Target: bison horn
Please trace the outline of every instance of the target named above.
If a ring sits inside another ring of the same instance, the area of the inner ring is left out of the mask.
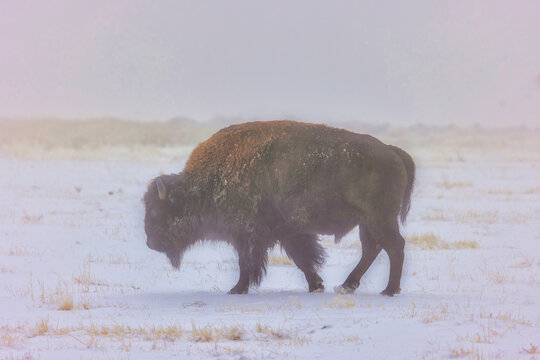
[[[166,196],[166,188],[161,178],[158,178],[156,181],[157,188],[158,190],[158,195],[161,200],[165,200]]]

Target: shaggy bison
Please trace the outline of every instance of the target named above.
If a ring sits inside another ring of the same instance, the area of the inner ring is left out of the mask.
[[[145,226],[148,247],[166,254],[174,267],[179,267],[183,253],[200,239],[222,240],[231,244],[238,252],[240,275],[238,282],[228,293],[233,294],[246,294],[251,284],[259,284],[265,271],[268,250],[279,242],[287,254],[304,273],[311,292],[324,290],[323,282],[317,271],[324,260],[325,252],[318,240],[318,234],[333,234],[337,242],[355,226],[359,226],[362,254],[360,261],[336,292],[351,293],[358,287],[360,279],[383,248],[390,258],[390,273],[388,285],[382,294],[391,296],[400,292],[400,281],[404,256],[404,240],[399,231],[398,216],[405,221],[409,208],[415,173],[414,161],[406,152],[396,147],[382,143],[376,138],[322,125],[285,121],[265,122],[254,122],[231,126],[221,130],[195,148],[181,173],[159,176],[151,182],[144,197],[146,209]]]

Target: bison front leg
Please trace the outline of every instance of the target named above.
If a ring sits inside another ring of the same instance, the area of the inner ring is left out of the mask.
[[[238,266],[240,270],[240,278],[234,287],[230,291],[229,289],[229,294],[247,294],[249,287],[250,269],[249,262],[249,252],[245,243],[238,241],[234,246],[238,255]]]
[[[249,285],[249,272],[248,267],[246,263],[246,259],[241,257],[239,253],[239,263],[240,275],[239,279],[237,283],[228,293],[231,294],[246,294],[248,293]]]
[[[299,269],[303,271],[307,281],[308,282],[309,292],[324,292],[324,287],[322,278],[318,275],[317,270],[324,262],[325,256],[325,252],[321,245],[319,244],[317,236],[312,234],[297,234],[287,237],[286,237],[280,241],[287,254],[295,263]]]
[[[266,271],[267,255],[269,244],[263,241],[257,241],[254,239],[260,239],[253,235],[250,236],[248,241],[240,243],[235,245],[238,254],[239,260],[240,277],[237,284],[229,291],[229,294],[247,294],[250,285],[259,285]]]

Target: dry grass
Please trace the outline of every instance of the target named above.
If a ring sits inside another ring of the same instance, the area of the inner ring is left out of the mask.
[[[0,266],[0,273],[7,274],[13,274],[14,272],[15,271],[11,268],[9,268],[5,266]]]
[[[109,254],[105,257],[106,256],[98,256],[94,254],[88,254],[86,258],[86,262],[89,263],[104,263],[114,265],[132,265],[132,264],[129,258],[125,255],[121,255]]]
[[[450,219],[446,214],[441,211],[431,210],[428,211],[428,212],[422,215],[421,219],[424,221],[450,221]]]
[[[7,348],[11,348],[24,341],[24,337],[20,335],[20,328],[13,328],[5,325],[0,327],[0,348],[4,347]]]
[[[22,329],[22,332],[33,334],[32,336],[36,336],[43,335],[47,333],[58,336],[71,336],[71,334],[76,333],[78,338],[89,348],[96,348],[97,344],[101,344],[103,339],[112,339],[128,345],[127,340],[131,341],[138,339],[154,342],[162,340],[173,342],[179,339],[185,339],[196,342],[244,341],[246,337],[246,331],[243,326],[239,325],[219,326],[210,325],[198,326],[193,322],[191,330],[187,330],[179,325],[134,327],[122,324],[104,325],[91,324],[87,326],[82,325],[70,327],[61,327],[51,328],[47,320],[39,323],[35,326],[30,331]],[[258,323],[252,333],[264,336],[258,339],[263,341],[292,339],[290,332],[282,328],[274,328],[270,326]],[[299,338],[295,342],[302,343],[308,340]],[[21,332],[21,328],[17,332]]]
[[[356,301],[353,297],[345,295],[338,295],[334,297],[333,297],[331,302],[330,303],[325,300],[325,306],[331,308],[337,309],[341,309],[355,307],[356,305]]]
[[[73,297],[74,296],[70,294],[66,294],[62,300],[58,310],[67,311],[73,310],[74,306]]]
[[[114,255],[110,254],[107,261],[109,264],[120,265],[131,265],[131,263],[128,257],[124,255]]]
[[[289,311],[302,309],[302,305],[298,297],[291,297],[286,300],[282,301],[278,304],[273,304],[266,302],[263,304],[256,305],[238,304],[234,303],[230,305],[218,306],[216,307],[216,311],[220,312],[235,313],[273,313],[277,311],[281,311],[285,310]]]
[[[37,301],[43,305],[48,305],[58,310],[69,311],[76,308],[88,310],[91,306],[89,304],[80,298],[80,293],[76,292],[73,285],[66,281],[58,281],[54,287],[47,287],[44,281],[34,281],[31,276],[28,284],[26,288],[20,291],[14,291],[15,295],[29,298],[33,301]],[[74,294],[79,294],[79,304],[75,307]]]
[[[471,347],[464,347],[462,346],[458,348],[451,348],[450,351],[451,355],[450,358],[455,359],[479,360],[484,360],[486,359],[484,354],[479,350],[477,346],[473,345],[469,346]]]
[[[49,331],[49,320],[47,319],[42,319],[41,321],[36,324],[35,328],[31,337],[40,336],[44,335],[45,334]]]
[[[475,344],[494,344],[496,336],[501,338],[505,336],[506,332],[500,332],[494,329],[491,322],[488,322],[487,326],[482,326],[482,330],[472,335],[460,336],[456,338],[457,341],[462,342],[464,341]]]
[[[530,221],[531,217],[531,215],[517,212],[513,212],[504,217],[506,218],[503,220],[508,223],[515,224],[525,224]]]
[[[294,265],[293,261],[287,256],[286,255],[278,254],[271,253],[268,257],[268,264],[274,266],[290,266]]]
[[[513,191],[508,189],[491,189],[493,190],[488,190],[486,193],[490,195],[504,195],[509,196],[513,195]]]
[[[439,237],[432,232],[420,235],[412,235],[407,237],[407,243],[423,249],[434,249],[438,248],[440,241]]]
[[[58,283],[56,287],[52,290],[45,288],[44,284],[42,281],[40,285],[40,290],[39,299],[42,304],[46,304],[55,306],[59,310],[68,311],[74,309],[74,302],[73,289],[69,287],[68,283]]]
[[[86,263],[78,273],[72,276],[72,281],[79,285],[80,289],[83,293],[89,293],[92,287],[106,285],[105,281],[97,281],[95,274],[92,273],[91,268],[89,263]]]
[[[540,192],[540,186],[537,186],[533,188],[530,188],[524,191],[523,193],[526,194],[539,194]]]
[[[439,303],[434,307],[428,306],[428,308],[422,315],[422,322],[426,324],[438,321],[447,320],[449,317],[448,304],[443,303]]]
[[[354,344],[360,343],[360,337],[357,335],[353,335],[351,336],[347,336],[343,337],[343,341],[347,342],[348,343],[356,343]]]
[[[256,333],[263,334],[267,336],[268,338],[273,339],[286,339],[290,338],[290,333],[284,329],[282,328],[278,328],[276,329],[271,327],[267,325],[263,325],[259,323],[257,323],[256,328]]]
[[[214,329],[209,325],[202,327],[198,328],[195,324],[192,324],[191,337],[193,341],[198,342],[206,342],[217,341],[218,339],[216,338]]]
[[[529,347],[527,348],[523,348],[523,351],[524,353],[532,355],[533,354],[540,354],[540,346],[537,346],[531,343]]]
[[[497,271],[493,271],[487,272],[487,276],[496,283],[499,284],[506,282],[507,276],[508,276],[506,272],[499,270],[495,270]]]
[[[511,266],[512,268],[521,269],[529,268],[533,266],[536,262],[536,261],[535,257],[531,257],[527,256],[523,259],[523,261],[516,263]]]
[[[407,243],[419,248],[424,249],[430,250],[447,249],[474,249],[478,248],[478,244],[474,241],[466,241],[448,242],[440,239],[439,236],[431,232],[426,233],[418,235],[414,234],[406,238]]]
[[[518,311],[517,313],[513,312],[508,312],[502,313],[500,312],[496,314],[492,313],[483,313],[471,314],[470,317],[472,319],[479,319],[498,320],[507,322],[512,324],[529,327],[533,325],[532,320],[527,319],[522,315]]]
[[[28,224],[34,224],[34,225],[39,223],[43,220],[43,216],[42,214],[38,215],[33,215],[25,214],[22,218],[23,223]]]
[[[193,323],[190,331],[179,325],[154,326],[150,327],[146,326],[135,327],[123,324],[101,325],[94,324],[65,327],[51,327],[48,319],[39,322],[33,326],[20,327],[16,328],[4,327],[0,329],[0,344],[7,345],[13,344],[21,339],[34,337],[48,334],[56,336],[72,336],[76,334],[78,340],[89,348],[99,348],[105,339],[113,339],[119,342],[126,351],[130,348],[131,341],[138,339],[153,342],[162,340],[173,342],[179,339],[185,339],[196,342],[243,341],[247,332],[242,325],[216,326],[211,325],[199,326]],[[277,330],[258,324],[255,330],[256,333],[261,333],[272,339],[283,339],[288,338],[284,330]]]
[[[14,256],[39,256],[42,254],[36,250],[30,249],[26,246],[19,246],[15,245],[17,246],[12,246],[9,251],[9,255]]]
[[[476,249],[479,247],[478,246],[477,242],[473,241],[462,240],[464,241],[460,241],[449,243],[449,248],[458,249]]]
[[[274,311],[269,304],[257,305],[242,305],[234,303],[235,304],[223,306],[217,306],[215,311],[235,314],[242,313],[262,313],[268,311]]]
[[[192,341],[199,342],[215,342],[219,341],[223,339],[234,341],[239,341],[243,339],[245,332],[243,328],[237,325],[218,327],[214,327],[210,325],[207,325],[203,327],[198,327],[194,324],[192,324],[191,337]]]
[[[457,188],[471,187],[473,183],[469,182],[457,181],[449,181],[445,179],[445,180],[442,181],[437,183],[437,186],[444,188],[446,190]]]
[[[494,336],[498,335],[498,333],[490,326],[486,327],[488,328],[483,327],[481,332],[474,334],[470,340],[471,342],[475,343],[479,343],[490,344],[494,342]]]
[[[235,325],[231,326],[225,327],[224,332],[222,333],[226,340],[238,341],[242,340],[244,336],[244,332],[243,328],[237,325]]]
[[[358,234],[357,230],[352,230],[349,234],[356,231],[356,239],[344,239],[336,243],[334,237],[328,236],[321,236],[321,244],[326,248],[352,249],[361,249],[361,242],[359,241]]]
[[[493,224],[499,222],[499,215],[497,210],[492,211],[485,211],[481,212],[473,211],[469,211],[456,217],[456,221],[457,220],[462,223],[481,224]]]
[[[123,324],[101,325],[94,324],[65,327],[51,327],[48,319],[39,322],[33,326],[13,328],[3,327],[0,338],[1,344],[12,344],[25,337],[29,338],[48,334],[56,336],[72,336],[76,334],[78,341],[82,343],[88,348],[99,348],[105,339],[113,339],[119,342],[127,352],[130,348],[131,341],[138,339],[153,342],[162,340],[173,342],[179,339],[185,339],[196,342],[243,341],[247,332],[242,325],[216,326],[211,325],[199,326],[193,323],[190,332],[179,325],[153,326],[145,326],[135,327]],[[287,337],[283,330],[275,330],[269,327],[258,324],[254,332],[263,333],[269,337],[276,339],[283,339]]]
[[[146,341],[166,340],[171,342],[184,337],[186,331],[179,325],[156,326],[150,327],[134,327],[122,324],[104,325],[100,326],[93,324],[86,328],[74,329],[76,331],[81,331],[85,332],[92,337],[99,337],[112,338],[120,340],[127,338],[140,338]]]

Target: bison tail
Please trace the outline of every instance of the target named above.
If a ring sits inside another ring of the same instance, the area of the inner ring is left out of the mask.
[[[408,179],[406,188],[403,197],[400,212],[400,219],[402,224],[404,224],[406,220],[409,210],[410,210],[411,196],[414,187],[415,173],[415,164],[413,159],[408,153],[401,149],[397,147],[390,145],[391,149],[400,156],[406,169]]]

